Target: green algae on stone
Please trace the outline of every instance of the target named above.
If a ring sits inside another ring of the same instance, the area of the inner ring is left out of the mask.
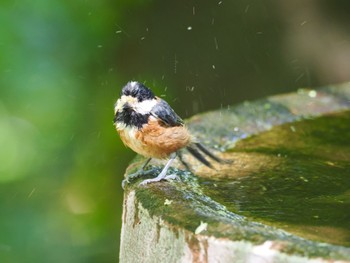
[[[279,95],[253,102],[194,116],[187,124],[192,133],[210,148],[226,151],[225,153],[215,152],[222,158],[234,160],[233,164],[215,165],[215,169],[207,169],[187,154],[183,155],[191,165],[193,173],[187,171],[176,161],[168,173],[173,173],[180,177],[182,181],[161,182],[138,188],[140,179],[127,186],[125,193],[126,203],[133,207],[132,203],[139,208],[138,214],[129,225],[127,238],[138,244],[145,237],[137,231],[143,222],[150,223],[152,230],[156,225],[157,241],[167,231],[171,240],[175,237],[184,238],[193,250],[204,249],[199,247],[199,239],[208,243],[210,239],[231,241],[240,253],[251,253],[237,248],[239,242],[247,244],[252,249],[270,242],[289,262],[296,256],[302,257],[302,262],[308,262],[308,258],[321,258],[326,261],[341,260],[350,261],[349,217],[350,205],[349,168],[350,114],[343,109],[350,109],[350,84],[348,83],[340,90],[330,87],[317,91],[311,90],[301,90],[295,94]],[[207,224],[207,229],[200,233],[198,240],[194,235],[197,228],[202,222]],[[138,158],[131,166],[129,172],[140,166],[142,159]],[[165,162],[152,160],[151,165],[160,168]],[[331,113],[338,113],[327,116],[322,116]],[[160,245],[152,243],[152,247]]]
[[[258,153],[267,155],[281,160],[279,166],[269,170],[262,170],[243,177],[226,181],[215,180],[211,182],[205,179],[202,183],[205,193],[226,206],[230,211],[247,216],[252,219],[269,224],[310,239],[346,246],[350,246],[350,117],[350,111],[349,112],[292,123],[294,128],[290,129],[291,124],[278,126],[266,132],[238,142],[232,152]],[[220,192],[213,191],[212,184],[218,185]]]

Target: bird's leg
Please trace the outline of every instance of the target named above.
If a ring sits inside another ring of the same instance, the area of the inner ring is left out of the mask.
[[[177,152],[180,162],[185,166],[186,170],[187,170],[191,172],[193,171],[191,169],[187,162],[183,159],[183,156],[181,151],[179,151]]]
[[[125,179],[122,182],[122,188],[124,189],[126,184],[135,179],[141,176],[147,176],[147,175],[155,173],[158,170],[156,169],[152,169],[145,171],[145,169],[151,160],[153,158],[149,158],[142,166],[137,172],[127,175]]]
[[[174,161],[177,155],[176,153],[172,153],[169,160],[161,172],[156,178],[148,179],[145,180],[140,183],[140,185],[146,185],[146,184],[160,181],[164,179],[174,179],[174,177],[170,175],[171,176],[167,177],[166,174],[173,161]]]
[[[146,160],[146,161],[138,171],[132,174],[129,174],[127,177],[127,179],[134,179],[142,175],[143,175],[149,171],[145,171],[145,169],[151,160],[153,158],[150,158]]]

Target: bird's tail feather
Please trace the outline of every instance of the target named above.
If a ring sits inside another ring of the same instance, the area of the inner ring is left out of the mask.
[[[212,168],[212,166],[209,161],[207,161],[203,155],[195,148],[191,146],[187,146],[187,150],[198,160],[205,165],[211,168]]]
[[[209,157],[219,163],[224,163],[225,161],[216,156],[203,146],[201,143],[197,142],[195,144],[198,148],[200,150]]]
[[[195,142],[187,146],[187,150],[198,160],[202,163],[210,168],[214,168],[213,167],[210,163],[203,155],[207,156],[215,161],[219,163],[228,163],[228,161],[222,159],[216,156],[207,149],[200,143],[199,142]]]

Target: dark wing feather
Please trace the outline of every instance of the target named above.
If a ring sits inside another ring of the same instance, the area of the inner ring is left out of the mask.
[[[185,123],[183,121],[175,112],[166,101],[163,100],[158,98],[158,103],[153,107],[150,114],[159,119],[165,124],[172,127],[175,126],[181,126]]]

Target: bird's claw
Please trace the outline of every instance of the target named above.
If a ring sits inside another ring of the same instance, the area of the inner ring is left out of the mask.
[[[127,175],[125,179],[122,182],[122,188],[125,189],[126,185],[132,183],[130,182],[136,179],[141,176],[145,176],[156,173],[159,170],[155,168],[146,171],[144,170],[140,170],[134,173]]]
[[[176,174],[172,174],[164,177],[157,178],[159,177],[148,179],[147,179],[143,181],[139,184],[139,186],[143,186],[148,184],[151,183],[158,182],[162,180],[167,180],[167,181],[171,180],[175,180],[180,181],[179,175],[178,177]]]
[[[175,174],[172,174],[167,176],[163,179],[168,181],[170,180],[173,180],[180,181],[180,177],[179,176]]]

